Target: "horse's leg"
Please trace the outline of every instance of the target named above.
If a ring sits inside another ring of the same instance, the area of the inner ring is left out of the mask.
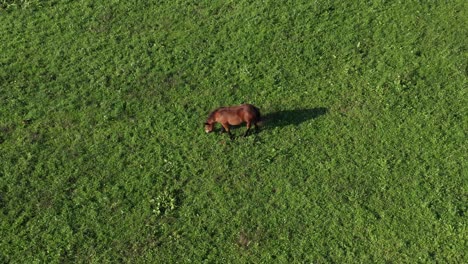
[[[230,131],[229,124],[227,123],[222,123],[222,126],[226,132],[227,132],[230,137],[231,141],[233,138],[233,136]]]
[[[245,132],[243,136],[246,137],[247,136],[249,131],[251,127],[251,122],[247,122],[246,127],[247,125],[247,130]]]
[[[254,123],[255,129],[255,133],[258,133],[259,131],[259,127],[257,123],[257,122]]]

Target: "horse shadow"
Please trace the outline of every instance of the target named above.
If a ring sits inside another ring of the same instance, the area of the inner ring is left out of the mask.
[[[328,109],[324,107],[319,107],[317,108],[305,109],[283,110],[270,113],[266,114],[262,118],[265,127],[282,127],[290,125],[294,125],[296,126],[306,121],[314,119],[326,114],[328,111]]]

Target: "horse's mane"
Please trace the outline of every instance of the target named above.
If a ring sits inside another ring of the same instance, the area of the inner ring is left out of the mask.
[[[217,108],[210,113],[207,119],[207,121],[208,121],[214,118],[215,113],[221,109],[225,107],[220,107],[218,108]]]

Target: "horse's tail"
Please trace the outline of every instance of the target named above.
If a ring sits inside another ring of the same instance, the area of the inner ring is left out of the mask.
[[[252,106],[254,110],[256,117],[256,118],[255,122],[257,123],[261,123],[262,121],[262,119],[260,111],[257,107],[253,106]]]

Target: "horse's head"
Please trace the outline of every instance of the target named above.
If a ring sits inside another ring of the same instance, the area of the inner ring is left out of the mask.
[[[214,124],[212,122],[211,124],[207,122],[204,123],[205,132],[208,133],[212,132],[214,128]]]

